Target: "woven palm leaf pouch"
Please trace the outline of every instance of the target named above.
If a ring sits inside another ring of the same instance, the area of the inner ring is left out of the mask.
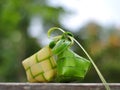
[[[56,81],[59,82],[71,82],[78,81],[82,80],[85,76],[87,72],[89,69],[90,65],[90,61],[78,55],[71,50],[70,49],[71,41],[64,39],[60,39],[56,44],[52,50],[53,53],[57,55],[57,76]]]
[[[70,49],[73,44],[73,40],[68,36],[72,36],[72,34],[68,32],[65,33],[64,32],[62,36],[57,38],[57,40],[55,39],[54,41],[55,43],[53,47],[52,46],[52,50],[53,54],[57,56],[56,60],[57,62],[57,76],[55,80],[58,82],[70,82],[81,81],[85,76],[90,67],[91,64],[90,61],[78,55]],[[51,42],[50,45],[51,47]]]
[[[56,38],[58,39],[54,39],[54,43],[55,43],[53,47],[51,48],[54,55],[56,55],[57,59],[56,57],[57,65],[57,76],[55,80],[58,82],[68,82],[81,81],[85,76],[89,69],[91,64],[90,61],[78,55],[74,52],[71,50],[71,46],[75,45],[74,44],[74,42],[72,38],[73,36],[70,32],[66,32],[62,34],[61,37]],[[51,47],[51,42],[50,45]]]
[[[51,48],[50,50],[49,46],[47,46],[43,48],[39,51],[33,55],[24,60],[23,61],[22,63],[26,72],[27,78],[29,82],[47,82],[52,81],[56,74],[56,62],[53,56],[52,55]]]
[[[86,74],[89,69],[90,65],[90,62],[86,59],[76,54],[71,50],[68,48],[63,52],[63,53],[59,55],[57,62],[58,66],[57,67],[58,76],[57,80],[60,82],[70,82],[81,81],[83,78],[84,80],[84,78]]]

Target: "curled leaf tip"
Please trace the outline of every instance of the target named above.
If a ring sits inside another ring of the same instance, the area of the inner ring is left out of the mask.
[[[56,30],[59,30],[64,33],[65,31],[62,29],[57,27],[53,27],[49,29],[47,33],[47,36],[50,38],[51,33]]]

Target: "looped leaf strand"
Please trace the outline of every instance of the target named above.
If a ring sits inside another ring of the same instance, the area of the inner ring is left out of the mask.
[[[86,55],[92,64],[96,71],[98,75],[106,89],[106,90],[110,90],[110,88],[103,76],[98,68],[90,56],[80,43],[72,36],[71,35],[73,34],[69,33],[71,34],[67,36],[71,41],[72,45],[74,41],[78,44],[78,45],[83,51]],[[62,29],[57,27],[54,27],[48,30],[48,37],[50,37],[51,32],[53,32],[55,30],[61,30],[59,31],[63,32],[63,34],[64,34],[68,33],[66,32]],[[57,39],[60,39],[62,37],[57,37]]]

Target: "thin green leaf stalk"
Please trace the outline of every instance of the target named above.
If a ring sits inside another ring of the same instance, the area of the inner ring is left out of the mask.
[[[110,88],[103,76],[98,68],[92,59],[87,52],[83,47],[77,40],[73,38],[73,39],[79,46],[84,52],[87,56],[91,62],[95,69],[98,74],[99,77],[103,83],[104,87],[105,85],[106,90],[110,90]],[[72,37],[71,36],[71,38],[72,38]]]
[[[86,55],[92,64],[96,71],[98,75],[106,89],[106,90],[110,90],[110,88],[105,79],[96,65],[90,56],[80,43],[74,38],[72,36],[68,36],[71,40],[73,43],[73,39],[83,51]],[[50,37],[51,32],[53,32],[55,30],[59,30],[64,33],[66,32],[62,29],[57,27],[52,27],[54,28],[49,29],[47,35],[48,33],[48,37]]]

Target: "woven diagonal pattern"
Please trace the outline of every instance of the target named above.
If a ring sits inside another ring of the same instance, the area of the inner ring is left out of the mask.
[[[28,81],[31,82],[47,82],[49,81],[55,76],[56,72],[56,63],[54,59],[51,55],[52,55],[52,53],[49,47],[44,47],[44,48],[40,50],[40,51],[36,53],[32,56],[28,58],[23,61],[23,65],[26,71]]]

